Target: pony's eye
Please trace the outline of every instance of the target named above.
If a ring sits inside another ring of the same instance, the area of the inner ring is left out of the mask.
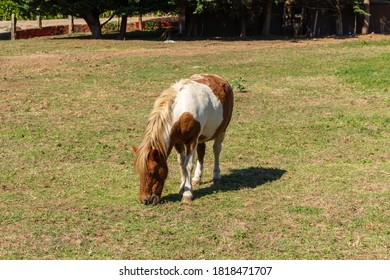
[[[155,177],[156,173],[154,172],[149,172],[149,174],[151,177]]]

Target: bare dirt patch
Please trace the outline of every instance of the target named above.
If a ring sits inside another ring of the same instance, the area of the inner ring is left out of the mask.
[[[44,66],[55,65],[62,62],[83,61],[89,61],[122,57],[143,56],[159,56],[164,55],[168,56],[173,55],[189,56],[201,54],[214,54],[229,51],[241,50],[245,51],[267,49],[271,50],[289,48],[296,49],[300,49],[308,46],[328,44],[336,44],[344,42],[367,41],[380,41],[388,38],[388,35],[369,34],[371,35],[343,38],[322,38],[318,39],[286,40],[279,39],[271,40],[250,40],[252,39],[244,40],[204,39],[192,41],[189,45],[187,41],[178,40],[173,43],[166,43],[162,41],[157,48],[153,47],[147,48],[143,47],[127,48],[126,44],[130,46],[134,45],[136,46],[142,44],[142,41],[132,41],[118,42],[122,49],[113,49],[109,51],[89,51],[85,52],[80,49],[80,41],[86,48],[95,44],[104,44],[105,40],[87,40],[85,41],[75,40],[68,45],[68,50],[64,52],[50,53],[40,53],[12,56],[4,56],[0,57],[1,64],[9,67],[18,66]]]

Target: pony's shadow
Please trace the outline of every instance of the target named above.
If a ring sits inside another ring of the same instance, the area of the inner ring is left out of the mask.
[[[265,184],[269,182],[275,181],[281,178],[287,171],[285,170],[274,168],[270,168],[250,167],[243,169],[233,169],[230,174],[224,175],[222,177],[222,181],[217,184],[212,184],[209,186],[205,186],[210,182],[205,182],[200,186],[196,186],[193,191],[194,199],[198,199],[204,196],[210,195],[219,192],[224,192],[237,191],[241,189],[255,188],[260,187]],[[162,200],[167,202],[180,201],[181,197],[177,194],[170,194],[163,197]]]

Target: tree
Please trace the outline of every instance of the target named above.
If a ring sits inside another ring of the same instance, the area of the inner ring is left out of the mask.
[[[213,11],[216,13],[220,11],[220,7],[218,7],[218,0],[176,0],[176,6],[180,9],[182,13],[184,12],[186,19],[189,22],[186,26],[186,32],[187,36],[198,36],[198,21],[200,16],[208,12]],[[202,33],[202,29],[200,33]],[[202,27],[203,29],[203,24]]]
[[[236,18],[240,23],[240,37],[246,37],[246,32],[248,18],[250,20],[256,15],[260,14],[263,8],[263,2],[267,0],[235,0],[221,1],[219,2],[225,3],[226,8],[225,9],[231,17]],[[271,4],[271,8],[272,10],[272,3]],[[275,0],[270,0],[272,2]],[[271,10],[270,12],[271,15]]]
[[[336,24],[336,35],[342,36],[343,34],[343,26],[342,11],[344,7],[343,2],[345,2],[346,1],[338,0],[326,0],[335,12]]]
[[[93,38],[97,39],[102,37],[102,26],[99,18],[102,13],[109,11],[116,11],[122,7],[122,6],[127,4],[127,0],[121,0],[117,1],[113,0],[68,0],[64,1],[58,0],[16,0],[19,6],[24,13],[31,13],[37,15],[70,15],[83,18],[86,22],[92,33]]]
[[[264,8],[262,9],[264,12],[264,20],[263,24],[262,35],[268,36],[270,33],[271,29],[271,25],[273,6],[274,4],[278,5],[283,3],[284,7],[285,7],[292,4],[290,0],[262,0],[260,4],[264,4]],[[286,15],[282,15],[283,18]],[[281,18],[282,21],[285,20]]]
[[[117,9],[117,14],[121,16],[121,28],[119,38],[123,39],[125,36],[127,21],[127,17],[137,15],[142,19],[142,15],[158,11],[163,12],[172,12],[175,8],[174,2],[167,0],[124,0],[122,5]]]
[[[273,0],[267,0],[266,5],[265,11],[265,15],[263,27],[262,34],[266,36],[268,36],[270,33],[271,24],[272,8]]]
[[[177,0],[181,9],[185,9],[188,22],[187,29],[187,36],[198,35],[197,24],[202,15],[223,15],[239,23],[240,27],[240,37],[246,37],[246,23],[255,15],[260,13],[262,4],[264,0],[192,0],[184,1]],[[202,28],[201,34],[203,30],[203,23]]]
[[[336,31],[336,35],[340,36],[344,34],[343,17],[343,12],[348,9],[355,9],[357,1],[363,1],[361,0],[312,0],[308,1],[302,0],[287,0],[284,2],[288,3],[289,1],[290,5],[305,7],[310,9],[321,10],[326,11],[332,14],[335,20]]]
[[[37,15],[55,15],[59,14],[66,15],[70,15],[83,18],[88,25],[92,33],[92,38],[101,38],[102,34],[101,30],[102,26],[99,19],[101,14],[108,11],[112,11],[113,15],[118,15],[122,16],[122,26],[126,25],[127,16],[137,14],[143,14],[159,10],[160,11],[167,11],[173,8],[172,1],[166,0],[161,1],[155,0],[63,0],[16,0],[16,1],[25,13],[31,13]]]
[[[108,11],[115,11],[127,4],[127,1],[119,0],[120,1],[110,0],[68,0],[64,1],[58,0],[16,0],[20,8],[25,13],[31,13],[37,15],[55,15],[59,14],[66,15],[70,15],[83,18],[91,30],[93,38],[101,38],[102,34],[101,30],[101,26],[99,18],[101,13]]]
[[[370,18],[370,2],[369,0],[365,0],[363,1],[364,9],[364,21],[362,29],[362,34],[368,34],[369,30]]]

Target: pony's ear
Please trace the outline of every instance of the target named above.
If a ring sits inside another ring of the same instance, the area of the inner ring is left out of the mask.
[[[132,149],[134,153],[137,153],[138,149],[138,147],[136,146],[132,146]]]

